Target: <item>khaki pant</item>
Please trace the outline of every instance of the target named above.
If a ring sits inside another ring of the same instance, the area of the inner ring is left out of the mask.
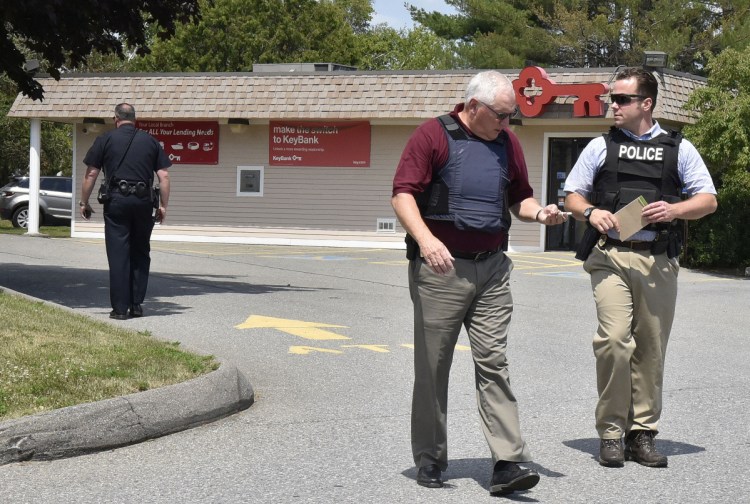
[[[457,259],[454,270],[445,276],[436,274],[420,258],[409,262],[409,285],[414,308],[415,383],[413,392],[411,436],[414,460],[417,467],[435,463],[444,471],[448,465],[447,442],[447,403],[449,374],[456,342],[462,325],[466,326],[475,365],[476,398],[484,432],[494,461],[501,460],[521,462],[530,461],[530,454],[521,436],[517,404],[510,387],[506,350],[508,331],[513,307],[509,281],[512,268],[512,261],[500,252],[481,262]]]
[[[584,269],[590,274],[599,325],[593,341],[599,398],[596,410],[596,428],[601,439],[618,439],[633,429],[657,431],[662,408],[662,390],[665,354],[675,311],[679,265],[677,259],[668,259],[666,254],[653,255],[648,251],[634,251],[609,245],[602,248],[596,245],[584,264]]]

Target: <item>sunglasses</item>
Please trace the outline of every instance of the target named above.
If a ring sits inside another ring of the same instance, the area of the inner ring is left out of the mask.
[[[477,100],[480,104],[487,108],[490,111],[495,114],[498,120],[503,121],[508,118],[514,118],[518,115],[519,111],[517,105],[512,112],[508,113],[500,113],[495,110],[487,104],[480,100]]]
[[[621,106],[630,104],[634,100],[642,100],[648,98],[647,96],[635,94],[610,94],[610,98],[611,102]]]

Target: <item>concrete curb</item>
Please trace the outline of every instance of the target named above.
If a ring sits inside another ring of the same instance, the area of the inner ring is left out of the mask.
[[[254,401],[254,391],[246,377],[232,364],[221,361],[218,370],[185,382],[115,398],[63,408],[0,423],[0,465],[27,460],[48,460],[80,455],[124,446],[184,430],[214,421],[250,407]],[[15,293],[9,289],[2,288],[6,292]]]
[[[251,385],[235,366],[223,362],[218,370],[186,382],[101,401],[68,407],[0,423],[0,465],[27,460],[48,460],[74,456],[120,447],[184,430],[210,422],[248,408],[254,401],[254,393]]]

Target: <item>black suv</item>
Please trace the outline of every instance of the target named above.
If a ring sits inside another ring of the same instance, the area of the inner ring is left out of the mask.
[[[40,206],[40,224],[51,224],[56,220],[71,221],[72,195],[72,178],[60,176],[42,176],[40,180],[39,202]],[[0,189],[0,218],[11,220],[14,227],[26,228],[28,224],[29,212],[29,177],[18,177]]]

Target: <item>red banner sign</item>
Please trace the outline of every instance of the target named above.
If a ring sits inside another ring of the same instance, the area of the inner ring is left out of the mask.
[[[219,126],[218,121],[137,121],[136,126],[154,136],[162,146],[173,164],[218,164]]]
[[[280,166],[369,167],[371,142],[370,122],[364,121],[314,122],[300,121],[271,121],[269,125],[269,166]]]

